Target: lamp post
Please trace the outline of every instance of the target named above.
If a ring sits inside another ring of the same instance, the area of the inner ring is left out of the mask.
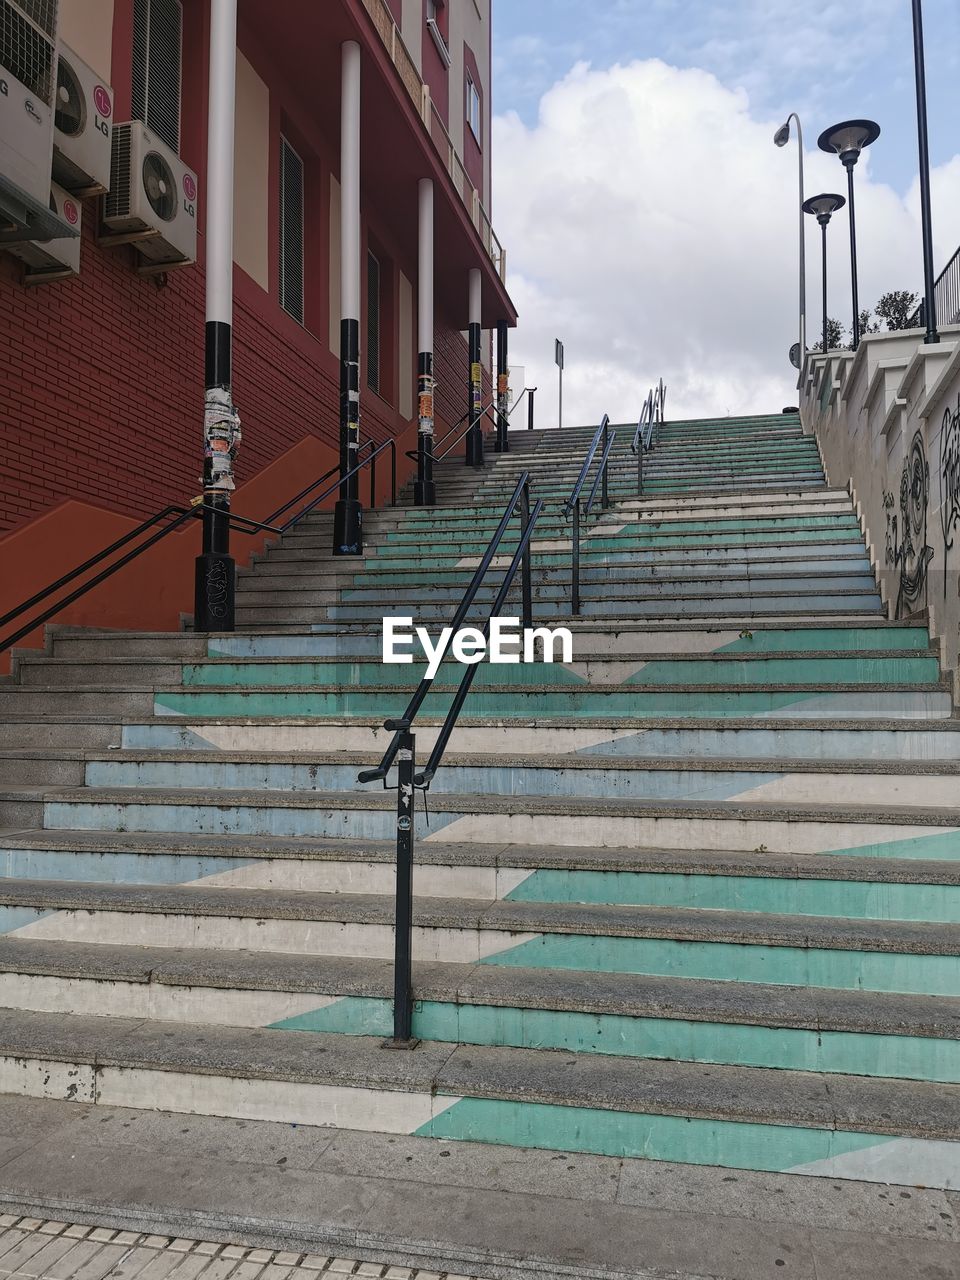
[[[803,142],[801,121],[795,112],[791,112],[787,119],[774,135],[774,145],[783,148],[789,140],[791,131],[790,126],[791,119],[796,122],[798,146],[799,170],[799,355],[798,369],[802,369],[806,353],[806,276],[805,253],[805,227],[803,214],[804,196]]]
[[[840,123],[824,131],[817,140],[821,150],[838,155],[847,173],[851,261],[851,280],[853,319],[852,328],[852,349],[856,351],[860,340],[860,322],[858,294],[854,190],[853,171],[864,147],[871,145],[880,134],[880,126],[870,120],[853,120]]]
[[[825,193],[810,198],[803,203],[801,212],[816,216],[821,228],[822,238],[822,289],[823,327],[822,348],[825,356],[828,350],[828,313],[827,290],[827,248],[826,239],[827,227],[833,214],[843,207],[846,202],[842,195],[831,193]]]
[[[918,127],[919,159],[919,182],[920,186],[924,289],[924,315],[926,323],[925,343],[939,343],[940,337],[937,327],[931,210],[930,171],[927,120],[924,53],[921,0],[912,0],[915,69]]]

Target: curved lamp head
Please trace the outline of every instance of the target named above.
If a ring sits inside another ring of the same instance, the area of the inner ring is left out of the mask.
[[[846,201],[843,196],[835,193],[824,193],[809,198],[803,203],[803,212],[816,216],[818,221],[822,225],[829,223],[831,216],[845,205]]]
[[[856,164],[863,148],[872,144],[880,135],[880,126],[872,121],[860,119],[842,122],[827,129],[819,136],[818,143],[821,150],[838,155],[845,166],[852,167]]]
[[[776,132],[773,139],[776,146],[781,147],[785,146],[790,137],[790,123],[788,119]]]

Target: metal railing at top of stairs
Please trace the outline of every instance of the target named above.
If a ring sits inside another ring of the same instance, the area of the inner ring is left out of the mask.
[[[0,654],[7,650],[179,528],[211,509],[200,498],[187,506],[171,504],[147,518],[132,530],[25,600],[0,617],[0,628],[17,620],[119,552],[159,524],[159,529],[94,576],[21,625],[13,632],[0,638]],[[370,455],[344,476],[339,476],[339,466],[335,466],[261,521],[232,512],[227,515],[217,508],[218,517],[225,518],[241,533],[252,536],[262,532],[281,535],[287,532],[320,504],[339,490],[344,481],[370,468],[370,510],[376,507],[376,459],[387,449],[391,454],[391,505],[395,506],[397,497],[397,462],[395,441],[391,438],[372,449]],[[335,474],[338,478],[281,525],[273,522],[318,489]],[[361,447],[361,451],[374,443],[368,440]]]
[[[466,412],[449,428],[445,434],[434,442],[434,447],[447,445],[440,454],[435,453],[431,456],[434,464],[445,461],[454,448],[486,417],[499,429],[500,414],[496,409],[497,402],[495,398],[482,408],[479,414],[470,421],[470,410]],[[525,388],[504,415],[508,421],[525,396],[529,395],[528,429],[533,429],[533,398],[537,388]],[[420,462],[420,448],[405,451],[405,456],[413,461]]]
[[[651,388],[644,403],[630,449],[637,456],[637,497],[642,496],[643,491],[644,455],[654,448],[659,439],[659,430],[664,418],[666,387],[661,377],[656,388]]]
[[[415,837],[415,790],[427,791],[439,767],[476,674],[478,663],[467,665],[423,772],[416,773],[415,720],[436,678],[425,674],[400,718],[385,720],[384,727],[394,735],[378,767],[360,772],[359,783],[382,781],[385,790],[390,770],[396,761],[398,769],[394,1014],[394,1047],[413,1047],[412,1030],[413,990],[412,967],[412,885]],[[521,528],[517,545],[481,632],[488,641],[493,618],[498,617],[519,569],[522,582],[522,624],[525,629],[532,627],[533,608],[530,557],[530,541],[544,505],[541,498],[530,508],[529,473],[522,472],[495,531],[448,626],[453,637],[461,628],[515,515],[519,512]]]
[[[582,515],[589,516],[599,489],[601,493],[601,509],[606,510],[609,505],[608,479],[609,473],[609,461],[617,432],[611,431],[609,417],[605,413],[589,446],[573,489],[563,508],[564,519],[572,518],[571,611],[574,615],[580,614],[580,536],[582,495],[590,470],[600,450],[600,461]]]

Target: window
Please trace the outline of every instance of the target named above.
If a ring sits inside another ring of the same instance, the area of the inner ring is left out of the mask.
[[[133,64],[132,69],[132,116],[141,121],[178,154],[180,138],[182,18],[181,0],[134,0]]]
[[[466,120],[478,144],[482,146],[482,111],[480,94],[472,78],[468,72],[466,80]]]
[[[427,23],[434,22],[439,33],[445,41],[447,37],[447,24],[448,20],[445,0],[427,0]]]
[[[304,324],[304,172],[302,159],[285,138],[281,136],[280,189],[280,243],[279,298],[281,307],[300,324]]]
[[[452,64],[452,60],[447,41],[447,12],[444,0],[427,0],[427,28],[443,64],[448,70]]]
[[[366,354],[367,382],[369,389],[379,395],[381,391],[381,268],[380,261],[372,252],[368,252],[367,297],[367,333]]]

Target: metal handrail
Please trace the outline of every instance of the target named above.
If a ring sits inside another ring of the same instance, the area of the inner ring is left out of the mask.
[[[609,434],[600,463],[583,512],[584,516],[589,516],[596,497],[598,488],[602,481],[603,488],[602,507],[606,508],[609,504],[608,485],[608,463],[617,435],[616,431],[609,432]]]
[[[610,423],[608,415],[604,414],[588,449],[578,477],[570,496],[563,508],[563,517],[568,520],[572,512],[571,604],[573,615],[580,613],[580,543],[581,495],[602,438],[603,446],[600,463],[589,494],[585,514],[590,514],[598,488],[602,486],[601,508],[605,510],[609,505],[608,481],[609,461],[616,432],[610,432]]]
[[[142,521],[140,525],[16,606],[0,617],[0,627],[20,617],[132,542],[160,522],[175,517],[142,543],[9,635],[0,638],[0,653],[5,651],[124,567],[191,519],[199,518],[205,510],[213,510],[240,532],[249,536],[264,532],[280,535],[286,532],[324,500],[338,490],[343,482],[369,466],[371,470],[371,509],[375,506],[375,460],[385,449],[390,449],[392,464],[392,506],[397,504],[396,442],[390,438],[374,449],[370,456],[322,492],[284,524],[276,526],[273,521],[333,474],[331,470],[262,522],[236,513],[227,513],[199,501],[187,507],[171,504]]]
[[[498,525],[449,625],[454,634],[462,625],[501,543],[518,506],[521,505],[521,516],[524,520],[529,509],[529,473],[525,470],[519,478]],[[357,780],[363,783],[386,779],[399,748],[398,733],[388,746],[377,769],[362,771]],[[412,724],[430,689],[434,677],[424,676],[400,720]],[[524,562],[524,626],[531,625],[532,603],[529,558]]]
[[[414,850],[415,846],[415,790],[427,791],[438,769],[476,673],[476,664],[468,664],[424,770],[417,774],[414,721],[432,685],[434,677],[424,676],[401,718],[385,720],[384,727],[394,735],[378,768],[360,772],[358,782],[386,781],[395,759],[398,765],[397,838],[394,992],[394,1046],[413,1047],[416,1043],[412,1036],[413,992],[412,955]],[[529,473],[522,473],[497,528],[452,620],[451,632],[455,634],[466,617],[518,506],[522,523],[520,538],[486,621],[482,634],[488,638],[493,619],[499,615],[518,570],[522,568],[524,628],[532,626],[532,594],[529,547],[533,532],[544,506],[541,498],[531,512],[529,502]]]
[[[651,451],[659,439],[659,431],[664,418],[666,387],[661,377],[656,389],[651,388],[644,403],[630,449],[637,457],[637,495],[642,497],[643,487],[643,462],[644,454]]]
[[[933,289],[937,326],[957,323],[960,318],[960,249],[959,247],[936,279]],[[906,325],[909,328],[926,326],[926,300],[924,297]]]
[[[604,414],[588,449],[578,477],[570,496],[564,506],[563,511],[564,518],[569,518],[571,512],[578,501],[598,448],[601,437],[606,441],[610,422],[608,414]]]

